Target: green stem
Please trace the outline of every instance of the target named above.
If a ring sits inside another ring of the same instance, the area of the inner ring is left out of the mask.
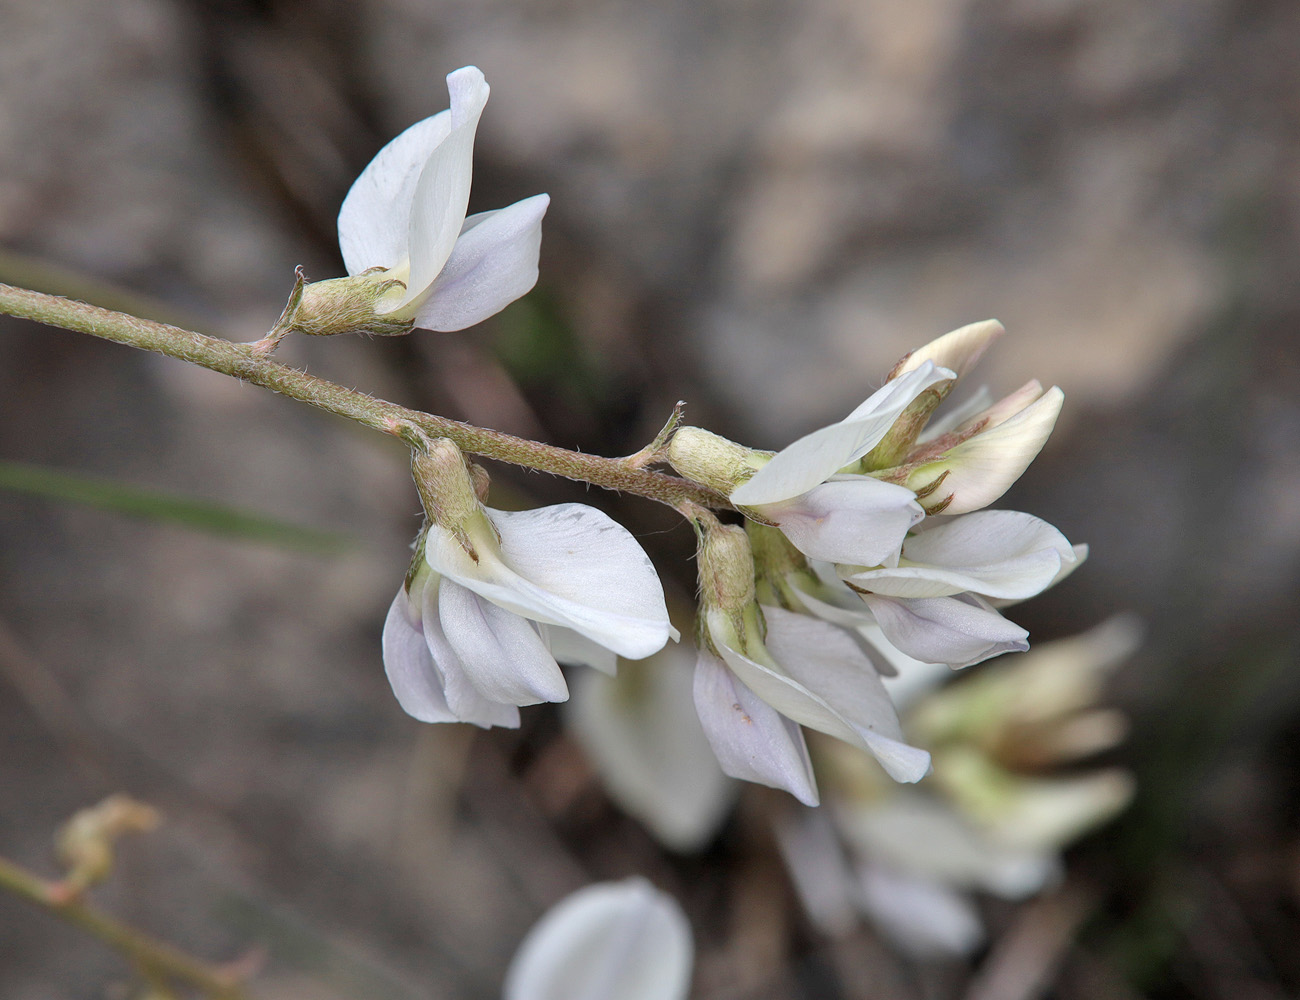
[[[238,975],[220,969],[193,957],[165,942],[158,940],[75,898],[69,898],[61,883],[46,881],[5,859],[0,857],[0,888],[5,889],[95,936],[136,964],[144,975],[182,981],[203,991],[214,1000],[242,1000],[246,995]]]
[[[401,436],[402,427],[413,424],[429,436],[450,438],[465,452],[644,497],[676,507],[685,502],[726,510],[730,505],[723,495],[685,479],[636,467],[635,462],[584,454],[407,408],[319,378],[270,360],[267,351],[55,296],[0,284],[0,313],[90,335],[185,361],[252,383],[347,418],[387,434]]]

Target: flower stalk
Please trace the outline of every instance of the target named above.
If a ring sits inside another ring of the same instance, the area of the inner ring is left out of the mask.
[[[241,984],[245,977],[238,968],[223,968],[207,963],[116,919],[98,908],[83,901],[62,882],[45,880],[0,856],[0,888],[5,889],[96,937],[129,959],[147,979],[178,980],[196,988],[213,1000],[245,1000],[249,996]]]
[[[715,491],[680,478],[641,467],[645,459],[641,453],[624,460],[581,453],[405,407],[317,377],[271,360],[266,345],[239,344],[161,323],[63,298],[0,283],[0,313],[92,336],[189,362],[260,386],[390,435],[402,437],[404,428],[416,427],[430,437],[446,437],[467,453],[529,468],[620,492],[631,493],[675,507],[685,503],[730,510],[732,504]]]

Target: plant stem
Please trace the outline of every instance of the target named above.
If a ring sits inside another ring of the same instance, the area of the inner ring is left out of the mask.
[[[198,988],[215,1000],[242,1000],[246,995],[238,976],[195,958],[167,943],[156,939],[75,898],[69,898],[59,882],[50,883],[0,856],[0,886],[93,935],[131,960],[145,975],[179,980]]]
[[[391,435],[400,436],[403,426],[413,425],[429,436],[450,438],[465,452],[652,499],[675,507],[687,501],[706,507],[729,509],[730,505],[723,495],[691,481],[637,467],[636,462],[584,454],[407,408],[328,381],[271,360],[266,351],[60,297],[0,284],[0,313],[82,333],[186,361],[266,388]]]

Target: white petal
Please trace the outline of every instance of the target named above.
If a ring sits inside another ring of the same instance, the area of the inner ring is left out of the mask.
[[[692,689],[694,651],[672,645],[643,661],[625,661],[616,678],[584,670],[572,678],[573,695],[564,716],[591,759],[611,797],[627,812],[642,822],[661,843],[676,851],[696,852],[712,838],[730,810],[737,785],[724,775],[696,717]]]
[[[341,207],[338,220],[340,246],[347,271],[351,276],[372,267],[394,268],[404,263],[408,256],[409,223],[416,184],[431,154],[446,139],[451,127],[451,114],[446,111],[412,125],[381,149],[352,185]]]
[[[443,632],[475,688],[490,701],[518,706],[568,700],[568,690],[562,673],[533,625],[519,616],[498,606],[450,580],[443,580],[440,589],[438,607]]]
[[[819,429],[790,444],[731,494],[733,503],[745,506],[779,502],[806,492],[846,466],[858,460],[880,441],[904,409],[929,386],[953,377],[953,373],[925,361],[918,369],[888,382],[841,422]]]
[[[766,647],[785,677],[763,664],[724,647],[723,658],[751,688],[781,712],[800,723],[869,750],[896,781],[915,782],[929,772],[930,754],[904,743],[896,711],[873,665],[849,633],[825,622],[778,608],[763,608],[767,624]],[[756,684],[749,679],[757,667]]]
[[[991,343],[1006,332],[998,320],[987,320],[970,324],[945,334],[909,355],[900,368],[898,375],[915,370],[926,361],[953,371],[957,379],[962,378],[974,366]]]
[[[542,194],[518,202],[506,208],[469,217],[444,266],[429,290],[429,296],[416,312],[415,326],[437,331],[457,331],[484,321],[533,288],[537,281],[542,219],[549,203],[549,196]]]
[[[918,958],[929,958],[969,955],[984,941],[983,926],[973,904],[967,897],[937,881],[903,874],[880,865],[865,865],[860,874],[863,906],[882,933],[909,954]]]
[[[567,628],[543,624],[538,627],[543,640],[558,663],[565,664],[587,666],[610,676],[615,676],[618,671],[618,655],[611,650]]]
[[[429,157],[416,183],[409,222],[410,275],[406,294],[393,308],[401,308],[423,297],[447,261],[465,223],[472,177],[473,146],[478,123],[490,90],[477,67],[465,67],[449,75],[447,79],[451,102],[449,133]]]
[[[638,877],[623,882],[594,884],[567,897],[549,911],[526,936],[506,973],[503,1000],[687,1000],[694,952],[689,925],[677,902]]]
[[[430,531],[426,544],[426,560],[434,570],[506,609],[540,623],[567,627],[627,658],[640,659],[656,651],[677,634],[669,622],[661,584],[650,560],[630,533],[600,511],[582,504],[565,504],[528,511],[508,512],[485,509],[500,540],[491,552],[485,543],[476,563],[447,532]]]
[[[1085,543],[1077,543],[1072,546],[1073,559],[1063,559],[1061,567],[1057,574],[1044,590],[1053,587],[1069,576],[1087,560],[1089,553],[1089,546]],[[990,599],[990,605],[999,609],[1017,604],[1020,600],[1006,599]]]
[[[714,655],[701,651],[697,660],[694,682],[694,701],[703,730],[724,772],[734,777],[787,791],[806,806],[818,805],[816,784],[803,735],[797,724],[779,713],[745,685]]]
[[[846,577],[854,584],[875,593],[898,597],[936,597],[953,595],[967,591],[998,598],[1023,599],[1038,594],[1053,583],[1065,563],[1076,561],[1072,546],[1058,530],[1046,522],[1023,512],[999,510],[974,512],[953,518],[929,518],[903,545],[899,566],[857,572]]]
[[[1004,652],[1028,650],[1027,631],[1004,618],[993,609],[973,598],[968,600],[955,597],[901,599],[865,594],[864,599],[888,640],[904,653],[927,663],[946,663],[954,667],[968,666]]]
[[[627,658],[639,659],[658,651],[676,633],[669,622],[662,586],[653,564],[631,533],[598,509],[582,504],[565,504],[515,513],[487,510],[500,535],[502,556],[512,569],[547,595],[547,606],[568,620],[557,621]]]
[[[1020,476],[1041,450],[1053,429],[1063,403],[1063,393],[1057,386],[1014,416],[956,446],[940,461],[920,467],[908,480],[908,487],[921,492],[946,470],[949,474],[925,500],[926,507],[931,507],[948,497],[952,498],[943,514],[958,514],[980,509],[999,498]]]
[[[825,581],[825,586],[814,593],[795,584],[793,588],[806,610],[812,615],[822,620],[845,628],[856,629],[864,625],[874,625],[874,619],[857,595],[836,577],[833,581]]]
[[[518,707],[487,698],[472,683],[458,654],[448,640],[440,620],[439,604],[443,589],[456,586],[452,581],[441,579],[425,588],[422,597],[423,632],[428,651],[442,679],[443,694],[450,709],[457,719],[487,728],[493,725],[516,729],[520,723]]]
[[[442,687],[442,678],[433,661],[422,632],[411,623],[408,613],[408,599],[404,588],[399,590],[390,608],[383,628],[382,646],[385,671],[398,702],[409,715],[424,722],[451,722],[462,721],[449,709]]]
[[[910,490],[862,475],[819,485],[794,499],[762,506],[760,513],[778,525],[787,538],[806,556],[831,562],[871,566],[894,562],[907,531],[926,515]]]

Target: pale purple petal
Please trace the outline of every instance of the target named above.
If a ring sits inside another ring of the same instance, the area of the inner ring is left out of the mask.
[[[428,651],[442,679],[443,693],[447,704],[457,719],[487,728],[495,725],[515,729],[520,723],[518,708],[514,705],[487,698],[472,683],[458,654],[446,636],[440,617],[441,594],[446,587],[456,588],[454,583],[443,578],[425,587],[422,597],[422,627]]]
[[[842,739],[842,725],[848,724],[854,745],[865,746],[897,782],[916,782],[930,770],[930,754],[904,742],[895,707],[871,662],[850,633],[822,621],[778,608],[763,608],[767,624],[766,647],[779,666],[803,690],[766,683],[763,690],[772,689],[781,700],[770,704],[795,720]],[[827,725],[822,706],[836,713],[837,725]],[[733,651],[724,650],[724,656],[731,665]]]
[[[411,126],[382,148],[353,184],[342,204],[338,219],[340,247],[348,274],[354,275],[373,267],[395,268],[407,260],[411,208],[420,174],[433,152],[446,138],[451,128],[451,112],[445,111]]]
[[[733,675],[717,657],[702,651],[697,660],[694,684],[694,698],[700,722],[724,772],[736,778],[786,790],[806,806],[818,805],[816,784],[803,735],[797,724],[776,711]]]
[[[443,580],[440,589],[438,607],[442,628],[472,684],[485,697],[494,702],[519,706],[545,702],[562,702],[568,699],[568,690],[562,673],[532,623],[449,580]]]
[[[418,720],[429,722],[451,722],[462,721],[449,709],[443,690],[442,678],[432,658],[421,630],[410,622],[408,597],[404,588],[399,590],[390,608],[383,628],[382,645],[384,667],[394,694],[404,711]]]
[[[824,483],[793,499],[761,506],[762,515],[775,523],[795,546],[808,557],[836,563],[871,566],[896,562],[901,544],[909,529],[925,516],[913,493],[905,488],[864,476]]]
[[[1065,564],[1075,562],[1075,553],[1066,538],[1050,524],[1024,512],[999,510],[970,513],[955,518],[929,518],[903,545],[901,565],[855,573],[845,577],[858,587],[889,596],[915,598],[949,596],[968,591],[990,597],[1017,599],[1032,597],[1051,585]]]
[[[886,638],[901,651],[921,661],[932,663],[946,663],[954,667],[968,666],[1005,652],[1028,650],[1027,631],[1004,618],[989,606],[975,598],[944,597],[911,599],[899,599],[866,593],[863,598],[874,615]]]
[[[1085,543],[1077,543],[1072,546],[1073,559],[1063,559],[1061,567],[1057,574],[1045,589],[1050,589],[1072,574],[1076,570],[1087,560],[1089,553],[1089,546]],[[990,599],[990,605],[999,609],[1017,604],[1020,600],[1010,599]]]
[[[483,321],[532,289],[537,281],[542,219],[549,203],[549,196],[542,194],[523,200],[503,209],[470,217],[444,266],[429,290],[429,296],[416,312],[415,325],[429,330],[452,331],[464,329]]]

